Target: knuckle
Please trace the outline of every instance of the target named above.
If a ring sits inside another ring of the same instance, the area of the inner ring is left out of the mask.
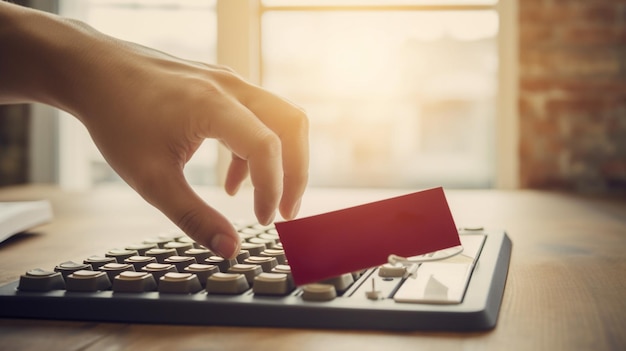
[[[195,209],[189,209],[181,214],[176,221],[176,225],[188,235],[193,238],[197,238],[201,227],[202,218],[200,213],[201,212]]]
[[[259,153],[271,158],[279,156],[281,153],[281,147],[282,147],[280,139],[277,135],[272,132],[268,130],[264,130],[259,133],[255,147],[255,150]]]

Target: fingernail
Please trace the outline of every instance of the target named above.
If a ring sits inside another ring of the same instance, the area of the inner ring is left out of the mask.
[[[211,243],[211,250],[220,256],[229,259],[234,257],[238,251],[239,245],[239,241],[235,239],[228,235],[218,233],[212,238]]]

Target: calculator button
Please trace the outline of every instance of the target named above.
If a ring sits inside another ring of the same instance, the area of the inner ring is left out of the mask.
[[[330,284],[324,284],[315,283],[302,286],[302,299],[306,301],[330,301],[336,298],[337,294],[334,286]]]
[[[286,274],[278,273],[269,273],[263,272],[254,278],[254,283],[252,287],[254,294],[263,295],[285,295],[289,293],[292,289],[288,281]]]
[[[462,301],[465,291],[473,266],[472,264],[458,263],[449,263],[439,262],[435,263],[427,262],[421,264],[418,270],[415,278],[411,277],[405,280],[394,296],[395,302],[416,303],[449,304],[457,304]]]
[[[157,248],[157,244],[155,243],[135,243],[137,244],[132,244],[125,247],[125,249],[130,250],[136,250],[139,256],[144,256],[147,251],[153,248]]]
[[[263,233],[258,235],[258,238],[269,241],[270,243],[270,248],[274,245],[278,243],[279,243],[280,239],[278,235],[276,234]]]
[[[245,259],[251,256],[248,250],[240,250],[235,259],[236,259],[238,263],[243,263]]]
[[[402,277],[407,273],[406,266],[401,265],[385,264],[381,266],[380,266],[378,270],[378,274],[380,277],[387,278],[391,278]]]
[[[117,275],[124,271],[134,271],[134,269],[133,265],[124,263],[109,263],[99,268],[101,271],[105,272],[108,276],[110,281],[113,281],[116,275]]]
[[[223,273],[219,272],[210,276],[207,280],[206,289],[207,293],[212,294],[228,294],[232,295],[236,294],[240,294],[244,292],[249,289],[249,285],[244,275],[243,274],[227,273]]]
[[[107,273],[102,271],[80,270],[71,274],[66,277],[66,290],[71,291],[92,292],[110,289],[111,283]]]
[[[263,273],[261,266],[254,264],[236,264],[229,268],[228,273],[239,273],[244,275],[249,285],[253,285],[254,280],[257,275]]]
[[[184,255],[185,251],[186,251],[193,248],[193,244],[192,243],[178,242],[169,242],[164,245],[164,249],[168,249],[172,248],[176,250],[177,255]]]
[[[188,256],[196,258],[196,262],[202,262],[206,259],[213,255],[213,253],[209,250],[205,248],[191,248],[193,249],[189,249],[184,252],[183,256]]]
[[[143,240],[143,243],[152,244],[154,244],[158,247],[156,248],[163,248],[165,244],[171,241],[172,240],[168,238],[158,237],[151,237],[153,238],[148,238]]]
[[[135,271],[139,271],[145,266],[150,263],[155,263],[157,262],[155,257],[145,256],[132,256],[124,260],[124,263],[133,265]]]
[[[266,249],[265,245],[257,243],[246,242],[242,242],[241,245],[241,250],[246,250],[249,252],[250,256],[257,256]]]
[[[129,257],[138,255],[138,251],[137,250],[117,249],[113,249],[108,251],[105,255],[107,257],[111,257],[115,258],[118,263],[123,263],[125,259]]]
[[[167,249],[165,248],[156,248],[148,250],[145,254],[145,256],[155,257],[158,263],[164,263],[166,258],[170,257],[171,256],[177,255],[176,249],[172,248]]]
[[[171,264],[155,263],[151,263],[140,269],[144,272],[147,272],[153,275],[155,280],[158,284],[160,277],[164,276],[167,272],[178,272],[175,266]]]
[[[192,244],[192,247],[196,249],[205,249],[207,248],[203,247],[194,240],[191,238],[185,235],[185,236],[178,238],[176,241],[183,243],[188,243]]]
[[[20,277],[18,288],[21,291],[38,291],[42,292],[54,290],[65,290],[65,284],[62,274],[59,272],[49,271],[41,269],[34,269],[28,271]]]
[[[219,267],[220,272],[227,272],[230,267],[238,263],[235,259],[225,259],[219,256],[212,256],[208,258],[202,263],[206,264],[210,264],[215,265]]]
[[[158,291],[161,293],[169,293],[186,294],[195,293],[203,289],[196,275],[191,273],[185,273],[169,272],[160,278],[158,286]]]
[[[183,272],[185,267],[186,267],[192,264],[197,263],[195,259],[196,258],[185,256],[171,256],[167,258],[166,258],[164,263],[167,263],[172,264],[176,266],[178,272]]]
[[[292,290],[295,286],[292,275],[290,266],[286,265],[282,265],[280,264],[273,268],[271,272],[274,273],[279,273],[284,274],[286,275],[290,290],[291,288]]]
[[[274,242],[273,240],[269,240],[260,238],[259,237],[255,237],[253,238],[247,239],[247,242],[254,244],[259,244],[264,246],[263,249],[267,249],[273,246]]]
[[[62,274],[63,278],[67,277],[68,275],[76,271],[81,270],[92,270],[92,267],[88,264],[83,263],[79,263],[72,261],[66,261],[56,266],[54,269],[55,272],[59,272]]]
[[[112,288],[114,292],[130,292],[139,293],[148,291],[152,291],[156,290],[157,284],[152,274],[145,272],[140,272],[124,271],[117,275],[114,279],[113,283]]]
[[[278,263],[276,259],[277,258],[271,257],[255,256],[251,256],[244,260],[245,265],[246,264],[253,264],[260,265],[264,272],[271,272],[271,271]]]
[[[255,237],[260,234],[264,232],[263,228],[253,228],[249,227],[247,228],[243,228],[238,231],[240,235],[246,236],[249,238]]]
[[[351,273],[347,273],[339,276],[327,279],[320,282],[320,283],[325,284],[329,284],[334,286],[337,292],[342,293],[348,289],[354,282],[354,279]]]
[[[82,262],[85,264],[89,264],[92,268],[94,270],[99,270],[100,267],[108,263],[112,263],[117,262],[115,258],[111,257],[101,256],[91,256],[89,257]]]
[[[272,257],[276,258],[278,264],[285,264],[286,262],[286,258],[284,250],[272,249],[265,249],[260,255],[260,256],[267,257]]]
[[[195,263],[197,264],[192,264],[184,268],[184,272],[196,274],[203,288],[206,286],[206,282],[209,276],[215,273],[219,272],[219,268],[214,265],[201,264]]]

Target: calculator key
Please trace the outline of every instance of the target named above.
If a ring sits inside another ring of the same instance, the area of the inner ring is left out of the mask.
[[[111,282],[106,272],[102,271],[80,270],[71,274],[66,277],[66,290],[69,291],[92,292],[111,289]]]
[[[238,231],[238,233],[248,237],[250,238],[255,237],[264,232],[264,229],[260,228],[255,228],[249,227],[247,228],[243,228]]]
[[[155,263],[157,262],[155,257],[145,256],[132,256],[124,260],[124,263],[133,265],[135,271],[139,271],[145,266],[150,263]]]
[[[212,256],[206,259],[205,259],[203,263],[206,264],[210,264],[218,266],[220,270],[220,272],[227,272],[230,267],[238,263],[236,259],[225,259],[219,256]]]
[[[82,262],[85,264],[89,264],[92,268],[94,270],[99,270],[100,267],[108,263],[112,263],[117,262],[115,258],[114,257],[98,256],[91,256],[89,257]]]
[[[157,263],[151,263],[141,268],[142,272],[151,273],[154,277],[155,281],[158,283],[160,278],[169,272],[178,272],[175,266],[171,264]]]
[[[251,256],[248,250],[240,250],[236,257],[234,258],[236,259],[238,263],[243,263],[245,259]]]
[[[247,240],[247,242],[254,244],[259,244],[264,246],[263,250],[266,249],[270,248],[274,245],[274,241],[272,240],[263,239],[258,237],[254,237]]]
[[[240,294],[244,292],[249,289],[249,285],[244,275],[235,273],[223,273],[219,272],[210,276],[207,280],[206,289],[207,293],[212,294],[230,294],[228,295]]]
[[[138,255],[138,251],[137,250],[117,249],[113,249],[108,251],[105,255],[107,257],[111,257],[115,258],[118,263],[123,263],[125,259],[129,257]]]
[[[266,231],[274,229],[276,227],[272,224],[265,225],[258,223],[253,223],[251,226],[251,228],[257,229],[265,232]]]
[[[214,265],[201,264],[195,263],[197,264],[192,264],[184,268],[184,272],[196,274],[198,277],[198,279],[203,288],[206,286],[206,282],[208,277],[215,273],[219,272],[219,268]]]
[[[277,234],[261,233],[263,234],[259,234],[258,237],[260,239],[266,240],[270,242],[270,248],[274,245],[280,242],[280,239],[278,235]]]
[[[245,265],[246,264],[253,264],[260,265],[262,268],[264,272],[271,272],[271,271],[274,267],[278,265],[277,259],[273,257],[255,256],[251,256],[244,260]]]
[[[185,273],[169,272],[160,278],[158,286],[158,291],[161,293],[167,293],[186,294],[195,293],[203,289],[196,275],[191,273]]]
[[[254,282],[252,286],[253,291],[255,295],[285,295],[289,293],[292,289],[288,281],[286,274],[278,273],[269,273],[263,272],[254,278]]]
[[[125,247],[125,249],[130,250],[136,250],[139,256],[144,256],[147,251],[153,248],[157,248],[157,244],[155,243],[135,243],[137,244],[132,244]]]
[[[171,256],[177,255],[177,253],[176,249],[172,248],[167,249],[165,248],[155,248],[148,250],[145,254],[145,256],[155,257],[158,263],[164,263],[166,258],[170,257]]]
[[[414,303],[453,304],[461,303],[473,266],[472,264],[459,263],[427,262],[421,264],[417,272],[416,277],[411,277],[406,280],[394,295],[395,302]]]
[[[112,286],[113,292],[127,292],[138,293],[156,290],[157,284],[152,274],[145,272],[124,271],[117,275],[114,279]]]
[[[242,242],[241,245],[241,250],[246,250],[249,252],[250,256],[257,256],[266,249],[265,245],[263,244],[247,242]]]
[[[134,271],[134,269],[133,265],[124,263],[109,263],[99,268],[101,271],[105,272],[108,276],[110,281],[113,281],[116,275],[117,275],[124,271]]]
[[[186,267],[192,264],[197,263],[195,259],[196,258],[185,256],[171,256],[167,258],[166,258],[164,262],[164,263],[168,264],[166,263],[172,264],[176,266],[178,272],[183,272],[185,267]]]
[[[168,249],[172,248],[176,250],[177,255],[184,255],[185,251],[186,251],[193,248],[193,244],[192,243],[178,242],[169,242],[165,244],[163,248]]]
[[[273,268],[271,272],[274,273],[281,273],[286,275],[287,279],[290,289],[296,288],[295,287],[295,283],[294,283],[292,275],[290,266],[286,265],[282,265],[280,264]]]
[[[244,275],[249,285],[252,285],[256,276],[263,273],[261,266],[254,264],[236,264],[229,268],[228,273],[239,273]]]
[[[54,269],[55,272],[59,272],[62,274],[63,278],[67,277],[68,275],[76,271],[81,270],[92,270],[92,269],[91,265],[83,263],[79,263],[72,261],[66,261],[56,266]]]
[[[196,262],[202,262],[206,259],[213,255],[213,253],[209,250],[205,248],[191,248],[193,249],[189,249],[184,252],[183,256],[188,256],[196,258]]]
[[[354,282],[354,278],[351,273],[347,273],[339,276],[327,279],[320,282],[320,283],[325,284],[329,284],[334,286],[337,292],[342,293],[348,289]]]
[[[176,241],[183,243],[188,243],[192,244],[193,248],[198,249],[206,249],[206,248],[199,244],[193,239],[187,236],[185,236],[178,238]]]
[[[54,290],[65,290],[65,283],[62,274],[59,272],[49,271],[41,269],[34,269],[28,271],[20,277],[18,288],[21,291],[35,291],[44,292]]]
[[[158,248],[163,248],[165,244],[171,241],[172,240],[168,238],[158,237],[152,237],[143,240],[143,243],[151,244],[155,244],[157,247]]]
[[[260,255],[260,256],[267,257],[272,257],[276,258],[278,264],[285,264],[286,262],[286,258],[284,250],[274,249],[265,249]]]
[[[330,301],[336,298],[337,294],[334,286],[330,284],[325,284],[315,283],[302,286],[302,299],[306,301]]]
[[[389,264],[385,264],[381,266],[380,266],[378,270],[378,275],[381,277],[386,278],[390,278],[403,277],[407,272],[406,266],[402,265]]]

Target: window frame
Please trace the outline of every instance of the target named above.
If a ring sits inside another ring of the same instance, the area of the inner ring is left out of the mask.
[[[513,189],[519,187],[519,134],[517,105],[518,87],[518,37],[517,0],[501,0],[493,5],[405,5],[391,6],[369,5],[309,6],[266,6],[259,0],[217,0],[216,7],[218,23],[217,30],[217,63],[231,67],[247,80],[258,85],[262,80],[261,31],[261,18],[265,11],[319,11],[342,10],[376,11],[397,10],[415,11],[436,10],[476,10],[493,9],[498,12],[500,25],[498,36],[498,45],[499,67],[498,78],[497,117],[495,121],[495,152],[494,189]],[[77,136],[81,134],[79,122],[62,115],[58,122],[58,148],[50,148],[42,143],[34,144],[31,168],[31,180],[57,182],[64,188],[83,189],[91,187],[89,177],[89,156],[84,148],[76,147]],[[224,184],[225,171],[230,161],[230,153],[220,145],[216,164],[218,185]],[[40,159],[59,160],[58,168],[49,166],[47,171],[33,163]],[[33,119],[33,130],[38,131],[45,129],[46,119],[37,117]],[[51,114],[49,110],[39,107],[35,110],[41,114]],[[78,173],[82,181],[76,182]]]

